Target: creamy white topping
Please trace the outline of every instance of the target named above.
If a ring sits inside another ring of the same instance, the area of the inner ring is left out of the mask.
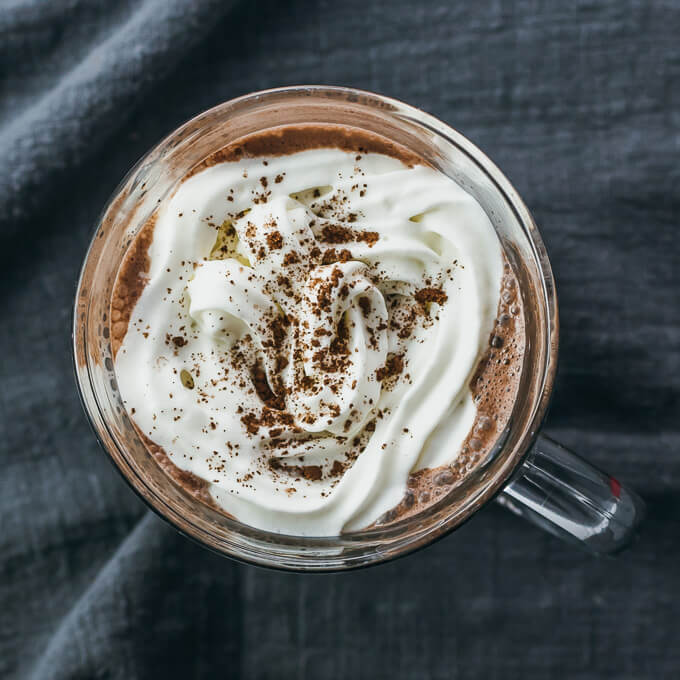
[[[220,163],[188,178],[159,210],[151,246],[149,279],[132,314],[129,328],[114,363],[123,400],[140,429],[166,451],[173,463],[205,480],[216,503],[241,521],[266,530],[297,535],[326,536],[369,525],[402,499],[410,472],[451,462],[472,426],[476,412],[468,384],[487,343],[497,311],[503,263],[499,240],[479,203],[450,178],[426,166],[407,167],[392,157],[321,149],[272,158]]]

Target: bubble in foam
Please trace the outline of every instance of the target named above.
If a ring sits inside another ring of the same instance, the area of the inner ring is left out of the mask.
[[[504,289],[501,295],[503,302],[508,303],[512,302],[515,298],[515,294],[514,290],[510,289]]]
[[[434,484],[438,486],[443,486],[451,484],[454,480],[453,473],[448,469],[444,469],[436,475],[433,480]]]
[[[493,428],[493,423],[492,419],[488,416],[484,415],[480,415],[477,420],[474,426],[474,430],[476,433],[487,432],[491,431]]]

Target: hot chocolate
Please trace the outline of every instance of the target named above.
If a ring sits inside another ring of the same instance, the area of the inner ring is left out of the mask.
[[[396,521],[434,504],[486,457],[506,425],[516,394],[524,347],[521,296],[498,239],[481,206],[458,185],[405,148],[375,134],[343,126],[303,125],[271,129],[242,139],[216,152],[192,169],[135,237],[119,271],[111,302],[112,341],[117,379],[126,408],[150,451],[174,480],[202,499],[243,522],[263,529],[298,535],[328,535]]]

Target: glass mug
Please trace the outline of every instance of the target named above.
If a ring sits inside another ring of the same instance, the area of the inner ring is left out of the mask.
[[[222,104],[185,123],[144,156],[130,171],[105,208],[85,259],[77,287],[73,326],[75,371],[82,402],[98,439],[128,483],[152,509],[186,535],[216,552],[257,565],[301,571],[335,571],[379,563],[414,551],[451,532],[492,499],[552,533],[580,544],[594,553],[613,553],[629,544],[644,513],[644,504],[634,492],[540,433],[552,390],[557,361],[558,321],[556,293],[549,261],[536,225],[520,197],[498,168],[465,137],[428,114],[387,97],[347,88],[300,86],[257,92]],[[116,274],[131,240],[160,202],[172,194],[187,171],[217,149],[245,135],[281,124],[340,123],[379,133],[418,153],[432,166],[451,177],[478,200],[494,226],[517,277],[525,311],[526,350],[517,398],[507,426],[487,459],[433,505],[420,514],[394,524],[330,537],[312,538],[275,534],[247,526],[214,510],[175,484],[154,460],[135,431],[119,396],[112,358],[109,305]]]

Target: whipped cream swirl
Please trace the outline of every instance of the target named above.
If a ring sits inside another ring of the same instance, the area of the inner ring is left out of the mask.
[[[244,523],[275,532],[321,537],[367,526],[401,501],[410,472],[451,462],[474,422],[475,410],[468,383],[485,348],[497,310],[503,262],[500,243],[482,207],[454,181],[426,166],[407,167],[397,159],[377,154],[355,154],[333,149],[315,149],[285,156],[220,163],[189,177],[159,210],[151,244],[149,277],[114,362],[121,394],[138,427],[167,453],[173,463],[205,480],[216,503]]]

